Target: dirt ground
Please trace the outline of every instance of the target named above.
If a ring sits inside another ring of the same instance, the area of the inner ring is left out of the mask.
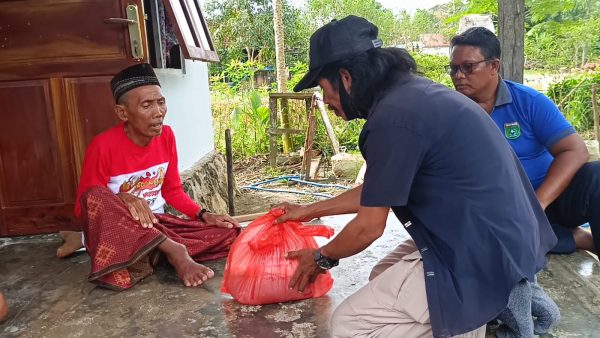
[[[301,165],[300,159],[292,156],[279,158],[277,168],[270,168],[267,155],[260,155],[251,158],[234,162],[234,173],[236,184],[235,210],[237,215],[265,212],[272,207],[284,202],[306,204],[325,199],[323,197],[280,192],[264,192],[246,189],[242,187],[273,178],[289,175],[300,175]],[[268,184],[260,187],[271,189],[291,190],[309,193],[320,193],[334,196],[344,191],[343,189],[333,188],[319,188],[284,180]],[[353,180],[335,178],[328,163],[325,161],[320,167],[318,177],[315,182],[327,184],[333,184],[352,187]]]

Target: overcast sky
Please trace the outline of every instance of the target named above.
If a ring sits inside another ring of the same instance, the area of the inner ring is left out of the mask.
[[[409,13],[413,13],[418,8],[424,9],[428,9],[436,5],[449,2],[449,0],[416,0],[418,1],[412,0],[377,0],[383,5],[388,8],[395,10],[406,9]]]

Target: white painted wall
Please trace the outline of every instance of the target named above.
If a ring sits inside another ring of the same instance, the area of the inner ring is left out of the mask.
[[[214,149],[212,118],[210,107],[210,98],[208,74],[208,68],[206,63],[198,61],[185,60],[185,74],[180,69],[155,69],[167,102],[168,112],[164,123],[171,126],[176,137],[179,161],[179,170],[182,171],[192,166],[195,162]]]
[[[449,57],[450,51],[450,50],[449,46],[445,46],[441,47],[425,47],[421,49],[421,52],[425,54],[441,56]]]

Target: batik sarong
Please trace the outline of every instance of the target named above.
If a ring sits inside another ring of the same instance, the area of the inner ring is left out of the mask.
[[[82,196],[82,216],[84,223],[85,246],[91,258],[91,272],[87,280],[100,285],[118,291],[128,289],[144,278],[152,274],[159,257],[158,246],[167,238],[186,246],[190,256],[197,262],[217,259],[227,256],[230,246],[239,233],[239,229],[229,229],[207,224],[197,220],[184,219],[168,214],[154,214],[159,221],[150,228],[143,228],[139,221],[134,220],[124,202],[107,188],[93,187]]]

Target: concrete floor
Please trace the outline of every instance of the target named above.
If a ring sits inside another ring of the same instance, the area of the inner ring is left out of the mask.
[[[215,270],[217,276],[200,288],[193,289],[184,287],[171,269],[164,267],[129,291],[119,293],[96,287],[85,280],[89,270],[89,257],[83,252],[63,260],[56,259],[53,255],[60,242],[56,235],[37,236],[25,238],[0,239],[0,288],[8,299],[10,310],[8,318],[0,327],[1,337],[192,337],[254,337],[269,338],[328,337],[328,318],[335,307],[347,296],[365,284],[372,265],[408,236],[392,214],[385,235],[360,255],[341,261],[340,266],[331,271],[336,283],[329,294],[321,298],[284,304],[260,306],[243,306],[220,294],[220,285],[224,264],[223,260],[206,264]],[[548,270],[540,274],[540,282],[561,308],[563,319],[558,327],[547,337],[600,337],[600,264],[587,254],[578,253],[567,256],[551,256]],[[324,217],[323,222],[339,230],[352,216]]]

